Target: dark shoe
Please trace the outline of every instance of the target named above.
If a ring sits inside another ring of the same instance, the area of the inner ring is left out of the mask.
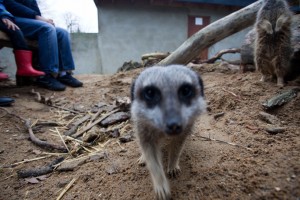
[[[57,78],[60,82],[66,85],[73,87],[82,87],[83,83],[78,80],[75,78],[69,73],[68,73],[65,75]]]
[[[36,83],[39,86],[50,90],[57,91],[61,91],[65,90],[66,86],[63,84],[50,74],[47,74],[47,75],[37,78]]]
[[[7,97],[0,97],[0,104],[1,108],[3,106],[10,106],[14,101],[14,99]]]

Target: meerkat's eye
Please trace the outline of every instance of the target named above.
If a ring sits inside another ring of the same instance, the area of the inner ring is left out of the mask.
[[[153,86],[149,86],[145,87],[142,91],[141,97],[149,106],[153,106],[159,103],[160,99],[161,99],[161,95],[160,91],[157,87]]]
[[[179,88],[178,93],[179,98],[181,101],[186,103],[189,104],[191,99],[195,96],[195,87],[190,84],[186,83],[184,84]]]

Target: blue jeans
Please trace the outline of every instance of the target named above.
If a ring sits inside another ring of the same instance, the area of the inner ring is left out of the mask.
[[[75,66],[74,65],[74,61],[72,56],[71,47],[70,36],[68,32],[64,29],[57,27],[45,22],[39,20],[31,19],[27,18],[15,17],[15,21],[16,23],[22,31],[25,37],[29,39],[37,40],[39,47],[39,65],[40,63],[39,69],[47,74],[53,73],[56,74],[61,71],[65,71],[74,70]]]
[[[28,47],[24,36],[21,30],[15,29],[17,30],[8,29],[7,27],[0,18],[0,30],[4,31],[9,37],[11,41],[13,48],[13,49],[18,50],[28,50]]]

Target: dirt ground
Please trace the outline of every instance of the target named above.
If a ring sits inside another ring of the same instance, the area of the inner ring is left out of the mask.
[[[208,112],[197,121],[193,133],[186,143],[181,159],[181,164],[182,173],[178,178],[170,180],[173,199],[203,199],[279,199],[300,200],[300,95],[280,107],[267,111],[263,108],[262,103],[274,96],[292,88],[300,87],[299,81],[289,82],[287,86],[282,89],[277,87],[274,82],[263,83],[259,82],[260,76],[257,72],[249,72],[242,74],[223,65],[214,64],[195,68],[202,76],[205,86],[205,93],[208,104]],[[132,133],[130,121],[126,121],[121,124],[112,125],[121,127],[120,136],[107,136],[88,147],[83,148],[74,154],[49,154],[55,152],[38,147],[29,140],[29,135],[25,124],[17,115],[34,123],[38,120],[57,122],[56,126],[43,125],[33,129],[36,136],[41,139],[63,145],[58,133],[64,133],[72,122],[97,108],[103,103],[112,104],[118,98],[129,97],[131,80],[138,75],[141,69],[123,72],[111,76],[93,75],[81,75],[77,77],[84,82],[84,87],[75,89],[69,88],[65,91],[56,93],[36,87],[31,86],[19,88],[12,83],[1,84],[0,96],[11,96],[16,100],[13,106],[0,110],[0,200],[31,199],[57,199],[71,181],[75,180],[61,199],[111,199],[115,200],[148,199],[155,199],[150,176],[146,168],[138,165],[139,149],[135,140],[124,143],[120,142],[120,137]],[[96,151],[98,156],[87,159],[71,171],[59,171],[56,167],[53,172],[38,179],[29,179],[19,178],[17,172],[21,170],[38,168],[48,164],[59,156],[64,155],[66,160],[81,158]],[[53,96],[52,101],[62,103],[54,105],[78,111],[82,114],[74,114],[68,111],[46,105],[36,101],[36,96],[30,93],[32,88],[44,96],[48,97]],[[261,119],[260,112],[266,112],[276,117],[272,125]],[[283,127],[285,131],[275,134],[271,134],[266,131],[267,127]],[[71,151],[77,141],[69,142],[66,143]],[[31,159],[47,157],[36,161]]]

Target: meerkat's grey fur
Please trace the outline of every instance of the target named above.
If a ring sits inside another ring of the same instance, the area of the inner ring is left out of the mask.
[[[164,67],[154,66],[143,71],[133,83],[131,92],[132,96],[131,115],[139,145],[142,153],[138,163],[142,164],[146,164],[151,175],[154,189],[157,199],[169,199],[171,195],[169,184],[163,169],[161,150],[162,141],[166,138],[169,143],[167,150],[169,151],[168,158],[168,166],[167,173],[174,177],[180,173],[179,158],[186,138],[190,133],[195,120],[197,116],[206,110],[206,103],[204,97],[202,79],[193,71],[185,66],[177,65],[172,65]]]
[[[261,81],[266,81],[267,76],[277,76],[277,86],[284,86],[284,76],[288,73],[289,67],[290,59],[292,55],[291,40],[291,28],[290,30],[292,14],[286,1],[284,0],[262,0],[264,1],[262,6],[258,12],[255,26],[256,30],[256,36],[254,52],[254,58],[256,67],[262,74]]]

